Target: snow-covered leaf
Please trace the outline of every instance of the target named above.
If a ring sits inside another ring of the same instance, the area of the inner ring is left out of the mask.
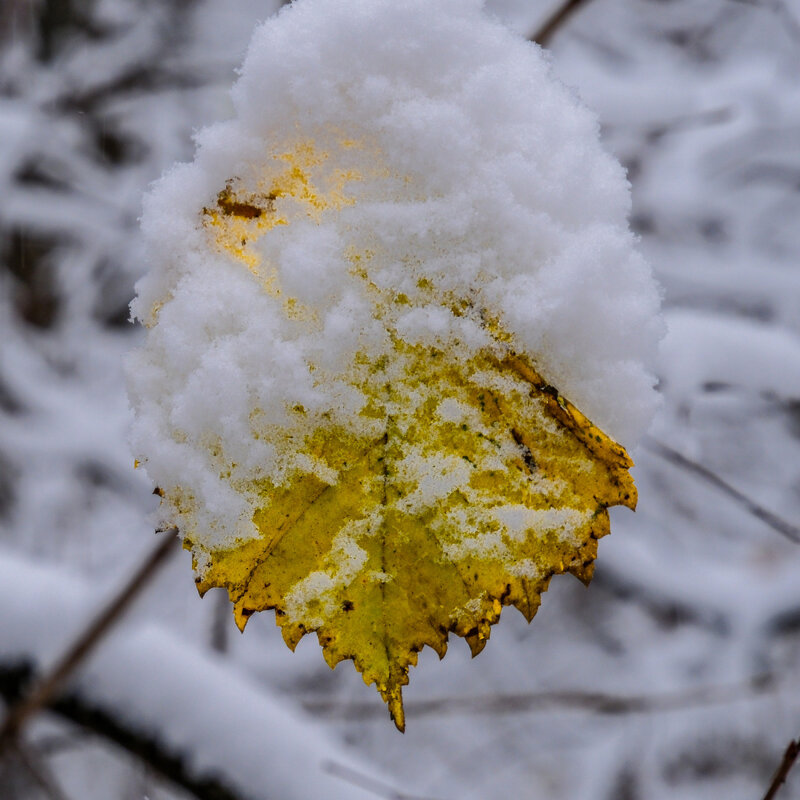
[[[310,430],[296,446],[316,467],[279,486],[267,480],[260,485],[263,503],[253,516],[260,536],[229,549],[212,550],[198,589],[224,586],[234,604],[237,623],[242,630],[253,612],[274,608],[286,642],[293,649],[305,634],[316,630],[330,666],[351,658],[367,683],[375,683],[400,730],[405,728],[401,692],[419,650],[427,644],[444,657],[449,630],[466,638],[474,655],[482,650],[503,605],[515,605],[530,621],[553,574],[569,571],[588,583],[599,538],[609,532],[608,505],[636,506],[629,457],[541,378],[526,359],[499,346],[462,363],[436,348],[411,347],[397,340],[393,354],[361,367],[359,388],[370,398],[362,413],[376,422],[374,435],[359,437],[334,425]],[[318,477],[321,468],[337,476],[333,481]]]
[[[634,442],[657,405],[646,363],[660,334],[657,290],[627,228],[628,188],[620,167],[600,148],[595,118],[551,76],[539,48],[512,35],[472,1],[408,2],[299,0],[257,30],[235,91],[236,118],[200,132],[195,162],[175,168],[146,199],[143,226],[151,263],[132,308],[148,328],[147,342],[129,363],[136,455],[162,492],[164,521],[179,527],[193,556],[198,588],[226,587],[240,628],[255,611],[274,608],[288,645],[317,630],[329,665],[349,658],[385,699],[399,728],[404,727],[401,689],[425,644],[443,655],[449,631],[465,637],[476,654],[505,603],[532,617],[552,575],[569,571],[588,581],[599,537],[608,532],[607,506],[636,504],[628,455],[614,440]]]

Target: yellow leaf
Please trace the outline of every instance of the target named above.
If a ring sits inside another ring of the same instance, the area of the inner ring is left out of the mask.
[[[187,532],[185,546],[193,551],[200,594],[215,586],[227,589],[240,630],[254,612],[273,608],[286,643],[292,650],[306,633],[316,632],[329,666],[351,658],[367,684],[375,684],[400,731],[405,727],[401,691],[419,651],[428,644],[443,658],[450,631],[466,639],[474,656],[483,649],[504,605],[515,605],[530,621],[552,576],[568,571],[587,583],[591,578],[598,539],[609,532],[608,506],[636,506],[636,490],[627,469],[633,465],[625,450],[600,431],[539,374],[531,359],[513,349],[513,340],[485,309],[475,309],[469,299],[440,295],[423,279],[418,286],[425,303],[444,304],[453,315],[478,319],[488,342],[465,358],[432,346],[405,342],[393,327],[390,308],[409,303],[408,298],[371,285],[365,264],[374,254],[349,253],[353,275],[367,284],[375,302],[375,318],[384,321],[389,345],[381,357],[359,354],[341,378],[364,397],[362,435],[322,417],[311,417],[300,404],[288,409],[289,421],[282,429],[266,427],[264,435],[295,454],[293,469],[279,478],[260,480],[245,487],[260,499],[252,520],[259,535],[224,549],[207,549]],[[306,143],[273,158],[272,178],[250,193],[230,180],[218,195],[216,207],[202,211],[211,244],[251,269],[265,291],[283,299],[287,318],[313,313],[283,294],[269,264],[262,264],[256,241],[277,226],[286,225],[297,209],[308,217],[350,204],[343,184],[360,179],[354,172],[334,172],[322,190],[315,175],[328,158]],[[193,500],[178,487],[164,490],[174,509]]]
[[[599,538],[609,532],[607,507],[620,504],[635,508],[636,491],[627,469],[633,464],[623,449],[609,439],[540,376],[527,358],[514,352],[494,334],[495,346],[462,363],[441,351],[394,340],[394,352],[374,363],[361,363],[357,385],[370,399],[362,413],[379,422],[380,434],[364,439],[333,426],[309,430],[299,448],[337,478],[331,482],[310,469],[278,487],[265,480],[260,488],[264,504],[253,517],[261,538],[205,555],[211,559],[198,585],[201,594],[213,587],[227,588],[240,629],[255,611],[274,609],[286,643],[292,649],[306,633],[316,631],[329,666],[351,658],[367,683],[376,685],[400,731],[405,727],[401,691],[419,651],[427,644],[444,657],[449,631],[466,638],[474,656],[484,647],[503,605],[515,605],[530,621],[553,574],[570,572],[588,583]]]

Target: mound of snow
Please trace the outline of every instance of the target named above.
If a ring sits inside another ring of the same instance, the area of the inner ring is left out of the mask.
[[[358,432],[366,399],[353,375],[356,365],[390,356],[397,341],[439,348],[460,361],[493,344],[487,319],[535,362],[542,375],[607,433],[630,447],[648,423],[658,401],[647,369],[661,332],[658,291],[628,229],[629,187],[622,169],[600,146],[597,119],[552,77],[543,52],[485,15],[478,0],[298,0],[256,30],[233,96],[236,116],[199,132],[195,162],[175,167],[146,197],[143,225],[151,271],[140,281],[132,312],[149,328],[146,343],[129,362],[130,393],[136,414],[133,448],[152,479],[167,492],[166,514],[184,515],[183,531],[213,547],[255,534],[252,517],[260,498],[246,488],[263,479],[278,485],[293,470],[307,468],[295,456],[304,431],[294,426],[292,410],[301,409],[309,426],[325,421]]]

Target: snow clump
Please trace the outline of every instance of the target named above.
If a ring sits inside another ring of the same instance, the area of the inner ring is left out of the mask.
[[[211,550],[258,534],[251,517],[264,500],[257,487],[278,486],[299,469],[335,483],[321,463],[300,452],[306,433],[326,423],[357,432],[367,400],[351,374],[358,364],[378,362],[401,343],[438,349],[460,361],[492,345],[497,330],[599,428],[628,447],[635,443],[658,405],[649,364],[661,333],[658,290],[627,225],[631,197],[623,169],[600,146],[597,119],[552,74],[545,54],[486,15],[479,0],[297,0],[256,30],[233,94],[235,116],[198,133],[196,160],[176,166],[147,195],[142,223],[150,272],[139,282],[132,312],[148,329],[145,345],[128,360],[130,394],[136,417],[132,437],[136,456],[165,494],[164,515]]]

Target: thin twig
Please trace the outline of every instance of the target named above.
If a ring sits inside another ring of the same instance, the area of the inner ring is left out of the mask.
[[[776,772],[772,782],[763,800],[773,800],[779,789],[785,782],[788,775],[800,754],[800,738],[790,742],[786,749],[782,760]]]
[[[726,482],[712,471],[682,454],[676,450],[651,437],[645,437],[642,444],[649,451],[678,467],[700,478],[721,491],[733,500],[751,515],[766,524],[792,542],[800,544],[800,528],[783,519],[747,496]]]
[[[548,47],[550,42],[554,36],[566,23],[572,15],[589,2],[589,0],[567,0],[549,17],[545,21],[536,32],[529,37],[530,41],[536,42],[543,47]]]
[[[407,716],[414,717],[471,714],[489,715],[571,710],[608,715],[678,711],[723,704],[756,697],[774,690],[776,684],[772,675],[761,675],[739,684],[705,687],[653,695],[617,695],[599,692],[572,691],[574,690],[502,695],[447,697],[418,701],[405,701]],[[338,719],[366,719],[385,716],[385,709],[377,703],[362,703],[345,705],[335,701],[308,699],[302,705],[311,714]]]
[[[172,528],[163,532],[162,537],[156,546],[123,586],[86,626],[50,670],[28,695],[9,708],[0,732],[0,755],[8,744],[14,741],[26,721],[47,705],[59,692],[67,680],[99,643],[155,575],[158,569],[177,546],[177,528]]]

